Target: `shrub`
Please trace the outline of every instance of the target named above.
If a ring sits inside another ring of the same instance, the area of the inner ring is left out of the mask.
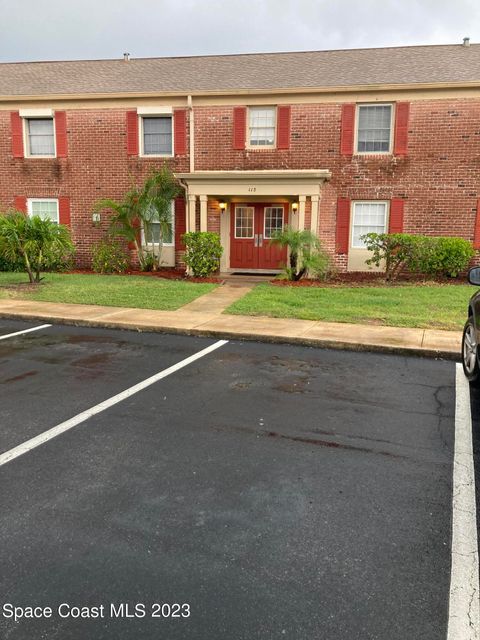
[[[21,272],[25,271],[25,267],[23,259],[9,259],[2,255],[0,255],[0,272]]]
[[[373,255],[365,261],[367,265],[374,265],[378,267],[384,264],[385,268],[386,281],[394,280],[400,272],[412,260],[415,253],[415,246],[417,243],[414,236],[406,234],[386,234],[368,233],[362,237],[366,247]]]
[[[475,254],[475,252],[470,242],[462,238],[454,237],[436,237],[432,238],[424,238],[423,242],[418,245],[416,258],[411,266],[411,270],[415,271],[436,277],[457,277],[461,272],[466,270],[470,261]]]
[[[370,233],[363,236],[366,248],[372,252],[372,257],[366,260],[366,264],[379,266],[384,263],[387,281],[394,280],[402,270],[428,275],[434,277],[455,277],[467,268],[469,263],[475,252],[470,242],[461,238],[451,237],[433,237],[420,235],[400,234],[382,234]]]
[[[129,256],[119,242],[114,239],[109,238],[101,241],[92,248],[92,269],[97,273],[124,273],[130,265]]]
[[[184,259],[185,263],[191,270],[195,277],[208,277],[219,269],[219,262],[223,251],[218,234],[207,232],[190,232],[183,235],[183,238],[186,248]]]

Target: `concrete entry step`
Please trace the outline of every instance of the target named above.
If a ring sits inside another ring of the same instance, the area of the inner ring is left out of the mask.
[[[238,274],[226,273],[221,273],[220,276],[226,284],[233,286],[240,285],[248,285],[255,286],[256,284],[268,282],[274,278],[276,274],[250,274],[242,273]]]

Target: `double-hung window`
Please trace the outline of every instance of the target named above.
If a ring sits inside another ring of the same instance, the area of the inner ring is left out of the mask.
[[[157,116],[143,116],[141,129],[142,133],[142,154],[146,156],[173,156],[173,150],[172,115],[159,115]]]
[[[276,136],[276,107],[250,107],[248,110],[248,146],[253,147],[274,147]]]
[[[25,132],[27,155],[34,157],[55,157],[55,145],[54,122],[53,118],[25,118]]]
[[[391,150],[392,126],[392,113],[393,109],[391,104],[376,104],[372,105],[359,105],[357,112],[357,138],[356,151],[359,153],[389,153]]]
[[[59,206],[58,199],[32,198],[27,200],[27,210],[29,216],[38,216],[43,219],[51,220],[52,222],[59,223]]]
[[[365,244],[361,237],[368,233],[385,233],[387,225],[387,202],[381,202],[377,201],[371,202],[363,202],[353,202],[352,239],[351,244],[352,248],[365,249]]]
[[[172,201],[168,218],[161,224],[158,217],[158,214],[152,213],[148,221],[144,223],[143,234],[143,242],[144,246],[149,246],[153,247],[161,245],[160,243],[164,246],[174,246],[174,201]]]

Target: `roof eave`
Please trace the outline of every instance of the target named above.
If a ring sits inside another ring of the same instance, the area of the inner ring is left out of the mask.
[[[205,90],[197,91],[176,91],[126,92],[55,94],[34,94],[0,95],[0,102],[8,102],[45,101],[62,100],[67,101],[80,100],[119,99],[185,97],[189,95],[193,97],[237,96],[283,94],[287,95],[298,94],[360,93],[365,92],[426,90],[445,89],[471,89],[480,88],[480,80],[465,82],[425,83],[377,84],[319,87],[268,88],[215,90],[209,91]]]

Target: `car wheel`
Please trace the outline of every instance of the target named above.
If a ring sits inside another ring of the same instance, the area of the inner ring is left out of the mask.
[[[473,318],[471,316],[465,324],[462,340],[462,362],[465,375],[471,383],[480,383],[480,368],[478,363],[477,354],[478,344],[477,346],[476,333]]]

